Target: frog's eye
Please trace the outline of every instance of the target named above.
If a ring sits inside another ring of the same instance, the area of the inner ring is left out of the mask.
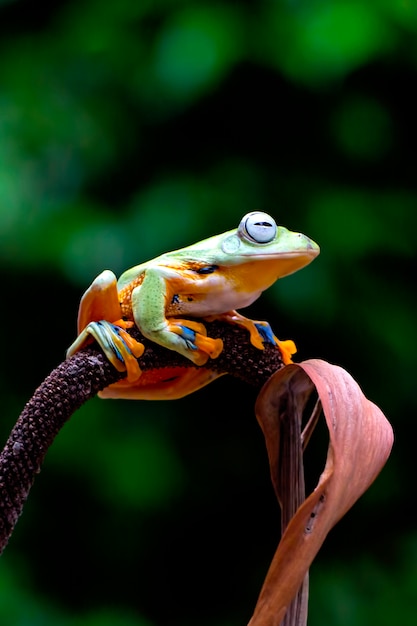
[[[253,242],[262,244],[271,242],[275,238],[277,231],[277,226],[273,218],[269,215],[263,212],[252,212],[245,215],[242,219],[238,228],[238,236],[248,239]]]

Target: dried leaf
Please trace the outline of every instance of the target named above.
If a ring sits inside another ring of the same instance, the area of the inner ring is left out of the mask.
[[[313,359],[297,364],[289,365],[274,374],[261,391],[256,407],[257,417],[265,436],[273,483],[279,500],[282,496],[279,479],[281,420],[282,413],[288,414],[289,405],[296,414],[303,412],[312,393],[316,390],[321,403],[329,434],[329,444],[326,463],[316,488],[301,505],[289,522],[281,539],[267,575],[249,626],[280,626],[288,608],[308,572],[310,566],[330,530],[372,483],[386,462],[393,444],[393,430],[378,406],[366,399],[358,385],[346,371],[339,367],[317,359]]]

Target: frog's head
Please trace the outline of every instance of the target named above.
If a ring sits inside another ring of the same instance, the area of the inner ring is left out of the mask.
[[[320,252],[319,246],[312,240],[301,233],[293,232],[282,226],[277,225],[274,219],[265,212],[250,212],[243,217],[238,228],[218,236],[218,253],[221,258],[221,264],[228,266],[260,261],[270,261],[275,265],[279,266],[278,276],[282,277],[290,274],[309,264]]]

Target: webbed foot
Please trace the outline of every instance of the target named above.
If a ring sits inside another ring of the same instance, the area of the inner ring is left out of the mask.
[[[250,334],[250,341],[257,349],[264,350],[264,343],[269,343],[278,347],[281,353],[284,365],[292,363],[292,357],[297,351],[295,344],[292,340],[280,341],[274,334],[268,322],[252,320],[243,316],[236,311],[230,311],[222,314],[206,317],[207,321],[212,321],[216,320],[223,321],[241,326],[247,329]]]
[[[106,388],[98,393],[99,397],[104,398],[119,398],[135,400],[139,399],[148,400],[170,400],[180,398],[196,391],[224,374],[210,369],[185,366],[179,366],[177,367],[167,367],[155,370],[144,371],[139,379],[134,383],[129,383],[126,379],[122,379]]]
[[[144,350],[143,344],[137,341],[126,332],[125,328],[132,326],[132,322],[126,322],[119,320],[115,323],[111,323],[105,320],[91,321],[83,330],[67,351],[67,358],[71,356],[81,348],[84,347],[86,341],[91,338],[95,339],[102,349],[108,359],[118,371],[127,371],[127,380],[131,383],[137,381],[141,374],[141,371],[137,359],[143,354]]]
[[[127,377],[130,382],[137,380],[142,375],[136,359],[143,354],[144,346],[129,335],[125,329],[132,327],[134,323],[121,320],[122,314],[118,297],[117,280],[113,272],[105,269],[100,275],[96,277],[81,299],[78,317],[78,336],[67,352],[67,359],[94,339],[98,342],[108,359],[118,371],[127,371]],[[106,320],[116,320],[111,323]]]
[[[171,334],[168,347],[176,350],[191,360],[197,365],[204,365],[209,358],[215,359],[219,356],[223,348],[223,342],[220,338],[215,339],[208,337],[204,324],[194,321],[184,319],[170,318],[168,322],[168,331],[164,332],[174,333],[179,338],[173,341]]]

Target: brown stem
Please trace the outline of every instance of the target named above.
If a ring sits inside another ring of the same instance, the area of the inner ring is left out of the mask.
[[[101,351],[93,346],[81,351],[57,367],[38,388],[23,410],[7,441],[0,458],[0,554],[6,545],[20,515],[36,475],[40,470],[46,452],[63,425],[79,407],[103,388],[123,377],[107,360]],[[249,384],[260,388],[270,375],[283,366],[280,353],[274,346],[268,345],[261,351],[253,347],[245,330],[226,323],[214,322],[206,324],[209,336],[222,337],[224,344],[223,353],[215,360],[209,361],[205,367],[240,378]],[[131,334],[145,343],[145,351],[139,362],[143,370],[179,365],[193,367],[192,363],[176,353],[161,347],[143,338],[135,328]]]

